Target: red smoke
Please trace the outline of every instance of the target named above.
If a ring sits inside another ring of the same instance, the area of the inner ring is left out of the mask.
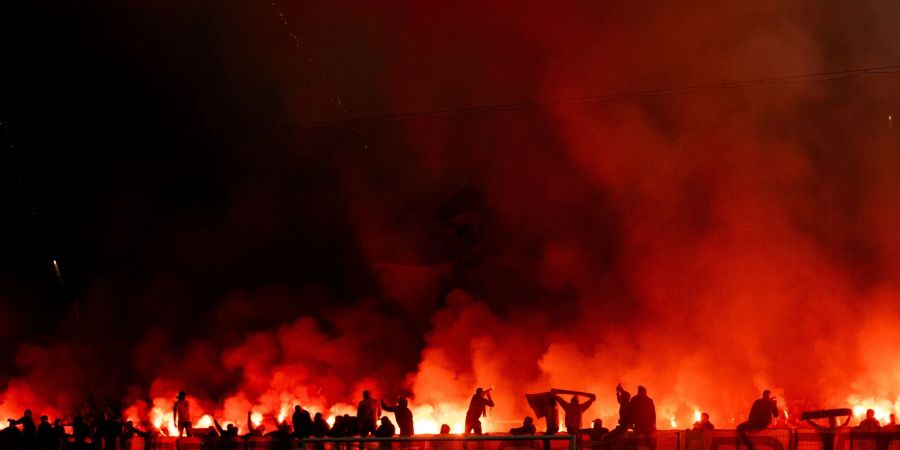
[[[184,389],[192,396],[196,423],[206,413],[244,428],[248,410],[270,425],[298,403],[329,416],[354,410],[364,388],[378,397],[410,396],[418,432],[435,432],[442,422],[459,429],[474,387],[493,385],[496,405],[487,421],[486,431],[503,431],[529,413],[523,394],[556,387],[598,393],[598,400],[585,417],[616,421],[615,384],[645,385],[656,402],[660,428],[686,427],[702,409],[722,428],[743,420],[751,401],[768,387],[784,403],[822,407],[879,406],[881,415],[900,409],[900,359],[891,352],[900,335],[897,309],[900,280],[900,184],[896,130],[898,75],[878,74],[843,79],[761,83],[660,96],[630,96],[603,102],[556,102],[540,106],[296,132],[292,137],[259,137],[248,145],[281,151],[259,166],[307,158],[333,170],[337,192],[322,193],[347,222],[341,235],[365,266],[371,293],[348,300],[315,285],[302,293],[271,288],[235,290],[202,320],[205,337],[182,343],[177,333],[149,327],[131,353],[137,385],[125,398],[129,415],[154,422],[153,408],[169,412],[175,392]],[[288,3],[285,11],[315,56],[313,63],[291,59],[285,66],[330,74],[327,90],[339,93],[353,115],[388,114],[584,96],[883,65],[898,31],[893,14],[864,6],[785,5],[768,1],[749,6],[546,4],[511,7],[472,2],[443,11],[429,2],[410,2],[400,13],[375,4],[351,8],[320,6],[313,12]],[[20,348],[25,375],[10,382],[0,404],[0,414],[17,415],[27,406],[52,415],[77,413],[80,386],[45,374],[70,347]],[[250,231],[240,245],[253,248],[268,234],[291,237],[290,220],[257,215],[256,190],[268,193],[268,183],[237,199],[222,227]],[[282,122],[305,121],[318,110],[300,100],[322,101],[324,87],[314,83],[278,82]],[[278,48],[258,60],[261,73],[278,75],[293,49]],[[234,82],[245,76],[239,61],[227,61],[223,77]],[[332,233],[328,220],[309,215],[317,233]],[[254,42],[267,42],[255,24],[242,24]],[[448,218],[437,214],[454,197],[463,198]],[[213,241],[231,235],[214,229]],[[271,190],[291,189],[275,180]]]

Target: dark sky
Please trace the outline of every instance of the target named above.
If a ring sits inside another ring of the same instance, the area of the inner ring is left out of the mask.
[[[599,350],[600,343],[624,339],[640,356],[670,345],[679,352],[722,334],[744,352],[721,346],[697,357],[697,367],[735,353],[759,372],[734,385],[743,388],[785,371],[785,360],[758,356],[781,345],[765,322],[739,333],[748,311],[763,305],[787,322],[805,305],[822,305],[822,295],[844,313],[865,315],[861,306],[900,281],[900,247],[890,231],[895,219],[897,147],[886,117],[897,112],[898,76],[867,73],[658,96],[624,97],[607,103],[541,101],[900,64],[896,5],[863,2],[825,8],[817,2],[757,2],[741,5],[563,2],[404,2],[389,7],[379,2],[213,1],[7,1],[0,6],[3,51],[0,75],[0,113],[7,128],[0,161],[0,335],[2,384],[22,374],[34,385],[51,384],[68,393],[90,380],[92,392],[115,398],[144,396],[159,378],[193,387],[215,402],[241,389],[250,399],[264,391],[240,357],[248,342],[308,315],[337,355],[360,363],[315,360],[341,376],[322,403],[344,400],[365,379],[390,392],[414,388],[430,347],[452,347],[452,338],[482,348],[477,329],[450,326],[471,310],[446,296],[483,302],[493,324],[527,351],[499,358],[498,367],[526,367],[519,376],[530,384],[553,379],[554,344],[571,344],[589,361],[609,362],[619,373],[676,367],[667,360],[649,366]],[[524,107],[360,121],[354,119],[524,103]],[[838,317],[830,309],[796,327],[798,335]],[[36,375],[41,367],[73,367],[69,381]],[[55,287],[48,259],[59,259],[67,287]],[[303,359],[283,348],[263,368]],[[710,309],[724,312],[722,328],[704,329]],[[843,375],[805,359],[806,368],[839,380]],[[71,407],[81,397],[72,394],[43,402]],[[459,373],[483,373],[479,361],[465,360]],[[360,333],[375,317],[386,331]],[[103,364],[102,372],[76,369]],[[448,351],[454,363],[466,355]]]

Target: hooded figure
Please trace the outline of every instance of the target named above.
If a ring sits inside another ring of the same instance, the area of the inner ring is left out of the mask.
[[[638,393],[633,397],[629,403],[629,408],[634,429],[636,433],[648,434],[656,431],[656,416],[655,405],[652,399],[648,397],[645,386],[638,386]]]

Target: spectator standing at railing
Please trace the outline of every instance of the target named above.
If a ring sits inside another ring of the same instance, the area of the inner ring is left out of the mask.
[[[741,439],[749,450],[753,449],[751,441],[747,435],[747,431],[756,431],[768,428],[774,418],[779,416],[779,411],[776,398],[772,396],[770,390],[764,390],[761,398],[755,400],[751,408],[747,421],[742,423],[737,426],[737,432]]]
[[[486,407],[494,407],[494,403],[491,397],[490,391],[485,391],[479,386],[475,392],[470,401],[466,416],[464,433],[467,434],[473,432],[478,435],[482,434],[482,426],[480,420],[481,417],[486,416]]]
[[[572,396],[571,400],[567,402],[559,396],[554,394],[554,397],[564,411],[564,421],[568,434],[579,434],[582,427],[582,421],[583,413],[592,405],[596,398],[593,394],[589,397],[588,401],[584,403],[580,403],[577,395]]]
[[[184,391],[180,391],[176,397],[176,401],[173,408],[173,420],[177,426],[179,437],[184,433],[187,437],[191,437],[191,429],[192,425],[190,413],[190,405],[186,398],[186,394]]]
[[[364,390],[362,394],[363,398],[358,404],[357,416],[360,435],[365,438],[368,434],[374,434],[376,429],[378,420],[381,415],[381,407],[380,402],[371,397],[369,390]]]
[[[381,407],[384,411],[393,412],[399,429],[399,435],[405,437],[414,435],[414,424],[412,412],[408,406],[408,401],[405,397],[400,397],[397,402],[397,406],[389,406],[381,399]]]
[[[704,411],[701,415],[701,420],[694,423],[691,431],[712,431],[716,427],[711,423],[709,414]]]
[[[633,425],[634,431],[640,434],[649,434],[656,431],[656,414],[655,405],[652,399],[647,394],[647,389],[643,386],[638,386],[637,394],[633,397],[629,403],[629,409]]]
[[[889,423],[883,427],[882,428],[883,430],[888,431],[898,431],[898,426],[896,416],[897,415],[893,413],[889,415]]]
[[[555,435],[559,430],[559,408],[555,396],[550,395],[548,399],[548,406],[545,417],[545,421],[546,429],[544,433],[546,435]]]
[[[312,420],[308,411],[304,409],[299,405],[295,405],[294,411],[292,417],[293,433],[295,437],[302,438],[310,436],[312,425]]]
[[[860,423],[857,427],[858,431],[869,432],[876,432],[881,429],[881,425],[879,421],[875,418],[875,411],[872,409],[868,409],[866,412],[866,418],[860,422]]]
[[[53,437],[54,433],[53,427],[49,421],[48,415],[40,415],[40,421],[37,427],[37,447],[41,449],[55,449],[59,446],[54,441]]]
[[[33,449],[35,445],[37,436],[37,431],[35,423],[33,419],[32,412],[30,409],[26,409],[22,418],[11,421],[12,425],[22,425],[21,436],[22,445],[27,449]]]

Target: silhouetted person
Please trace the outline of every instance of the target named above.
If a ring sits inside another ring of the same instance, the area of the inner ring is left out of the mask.
[[[29,409],[25,409],[23,417],[12,422],[15,425],[22,425],[21,436],[22,445],[26,448],[30,449],[35,447],[37,436],[37,428],[32,416],[32,411]]]
[[[394,426],[386,415],[380,418],[380,425],[374,433],[374,437],[383,438],[392,438],[396,431]],[[391,448],[391,442],[387,441],[378,443],[380,448]]]
[[[75,416],[72,423],[73,430],[72,435],[74,439],[74,442],[77,448],[84,448],[86,439],[90,436],[90,430],[82,416]]]
[[[186,395],[184,391],[180,391],[177,395],[175,404],[173,408],[173,419],[178,429],[179,437],[183,434],[189,437],[191,436],[191,431],[192,425],[190,413],[190,404],[186,399]]]
[[[53,423],[54,447],[51,448],[58,448],[62,445],[62,441],[66,440],[67,436],[66,432],[61,419],[55,419]]]
[[[896,414],[890,414],[889,417],[889,423],[885,425],[885,426],[881,428],[887,431],[897,431],[898,429],[898,422],[897,424]]]
[[[264,436],[266,427],[262,424],[258,425],[259,426],[254,425],[252,418],[252,412],[248,410],[247,417],[248,433],[243,438],[251,438],[260,437]]]
[[[619,404],[619,425],[615,427],[625,430],[631,428],[631,394],[623,388],[620,382],[616,387],[616,400]]]
[[[549,395],[547,412],[545,416],[545,421],[546,429],[543,435],[555,435],[559,430],[559,410],[557,401],[554,395]]]
[[[52,425],[49,421],[49,417],[43,414],[37,427],[37,447],[43,449],[56,449],[57,445],[54,441],[54,437],[55,433]]]
[[[0,441],[1,448],[12,449],[22,448],[22,433],[16,425],[16,420],[10,418],[8,421],[8,426],[0,432],[1,439]]]
[[[148,431],[144,431],[138,428],[134,425],[133,421],[130,420],[125,423],[123,430],[122,436],[128,439],[136,437],[140,437],[146,439],[148,439],[154,435],[154,433]]]
[[[382,399],[381,403],[381,407],[384,411],[393,412],[399,429],[399,435],[404,437],[413,436],[414,432],[414,424],[412,412],[408,406],[408,401],[405,397],[400,397],[396,406],[388,406]]]
[[[737,426],[737,431],[748,450],[752,450],[752,444],[746,433],[749,431],[756,431],[768,428],[773,418],[778,416],[779,412],[775,398],[771,396],[770,390],[764,390],[761,398],[754,401],[749,414],[747,421],[742,423]]]
[[[447,435],[450,434],[450,426],[447,424],[442,424],[440,428],[439,434],[443,435]]]
[[[375,437],[393,437],[395,433],[395,427],[386,415],[380,418],[380,426],[376,430],[374,434]]]
[[[344,424],[344,416],[339,415],[335,417],[328,433],[328,437],[343,437],[347,436],[347,430]]]
[[[866,410],[866,416],[864,420],[862,420],[856,428],[860,431],[867,432],[873,432],[881,430],[881,425],[879,421],[875,418],[875,412],[871,409]]]
[[[554,395],[555,400],[556,400],[565,412],[564,421],[568,434],[578,434],[582,427],[582,422],[583,414],[593,403],[596,397],[592,395],[589,397],[588,401],[584,403],[580,403],[577,395],[572,396],[570,401],[568,403],[558,395]]]
[[[312,425],[312,420],[308,411],[304,409],[299,405],[295,405],[294,411],[292,415],[292,422],[294,434],[296,437],[301,438],[309,437],[311,435]]]
[[[600,442],[605,436],[609,434],[610,430],[604,427],[603,426],[602,420],[598,418],[593,420],[592,424],[592,428],[586,429],[582,429],[581,432],[583,434],[587,434],[591,442]]]
[[[330,426],[324,418],[322,413],[316,413],[313,420],[311,431],[311,436],[316,437],[324,437],[328,434],[330,430]]]
[[[656,412],[654,403],[652,399],[648,397],[645,386],[638,386],[637,394],[633,397],[629,403],[629,411],[634,429],[635,433],[644,434],[653,433],[656,429]]]
[[[701,420],[694,423],[692,429],[694,431],[711,431],[715,429],[714,425],[710,421],[710,417],[708,413],[704,412],[701,415]]]
[[[359,418],[354,416],[350,416],[349,414],[345,414],[343,418],[344,436],[354,436],[358,435],[364,437],[361,432],[361,428]],[[374,434],[374,431],[371,433]]]
[[[479,419],[486,415],[486,407],[495,407],[490,392],[486,392],[479,386],[475,392],[470,401],[466,416],[464,433],[468,433],[473,432],[478,435],[482,434],[482,425]]]
[[[508,434],[515,435],[534,435],[536,432],[536,427],[532,417],[525,417],[522,426],[510,429]]]
[[[381,411],[380,402],[371,398],[369,390],[364,390],[362,394],[364,398],[358,403],[357,416],[360,436],[364,437],[371,433],[375,432],[378,420],[381,415]]]
[[[213,421],[215,428],[223,440],[231,440],[237,437],[239,432],[238,428],[233,424],[229,423],[224,430],[214,417]]]
[[[118,438],[121,434],[121,423],[112,419],[110,414],[108,412],[104,412],[100,418],[95,422],[96,432],[97,436],[102,440],[104,449],[109,450],[115,450]]]
[[[292,432],[289,424],[285,421],[280,423],[276,423],[276,429],[264,435],[270,437],[275,440],[282,442],[282,443],[291,440]]]

